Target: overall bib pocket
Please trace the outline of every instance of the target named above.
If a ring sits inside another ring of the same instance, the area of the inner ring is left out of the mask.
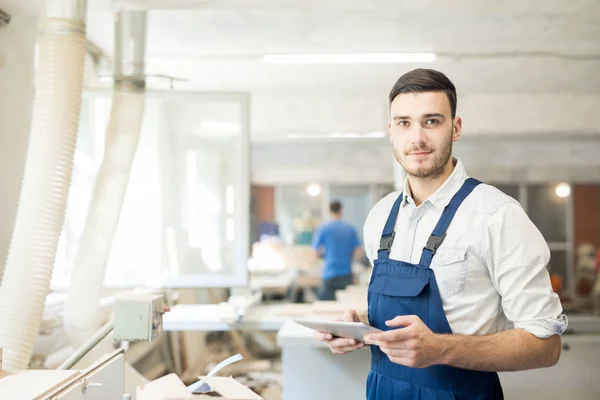
[[[428,319],[429,309],[428,302],[423,300],[428,298],[429,286],[429,279],[425,277],[405,275],[376,275],[368,288],[370,303],[370,308],[376,305],[379,316],[371,323],[381,330],[398,329],[385,326],[385,321],[389,320],[401,315],[421,315],[422,319],[426,324]]]

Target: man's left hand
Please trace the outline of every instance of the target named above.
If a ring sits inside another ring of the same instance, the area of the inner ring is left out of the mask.
[[[386,321],[386,325],[392,327],[403,327],[400,329],[395,329],[379,333],[372,333],[365,335],[365,343],[378,346],[388,357],[394,363],[411,367],[422,368],[436,364],[440,364],[443,354],[443,349],[441,345],[440,335],[434,334],[422,321],[418,316],[398,316],[391,320]]]

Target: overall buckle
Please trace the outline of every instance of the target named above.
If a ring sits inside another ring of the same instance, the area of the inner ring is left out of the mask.
[[[446,236],[445,232],[440,238],[440,236],[430,235],[430,236],[424,249],[431,251],[433,256],[435,254],[437,250],[444,240]]]
[[[395,232],[393,231],[391,235],[387,236],[383,236],[380,241],[379,251],[390,251],[392,245],[395,237]]]

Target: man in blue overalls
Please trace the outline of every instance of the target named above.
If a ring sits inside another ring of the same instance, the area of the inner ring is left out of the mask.
[[[343,354],[371,344],[371,370],[367,380],[367,399],[436,399],[495,400],[504,398],[497,371],[513,371],[553,366],[558,361],[561,350],[561,336],[567,325],[558,296],[553,292],[546,267],[550,254],[547,244],[518,202],[495,188],[468,177],[461,161],[452,156],[452,143],[459,139],[462,122],[456,115],[457,100],[455,87],[444,74],[434,70],[416,69],[400,77],[389,95],[390,111],[389,134],[395,157],[407,173],[403,192],[391,193],[373,207],[364,226],[365,250],[373,265],[368,291],[368,315],[361,318],[355,310],[347,311],[342,320],[368,323],[384,332],[365,335],[364,343],[320,333],[320,339],[327,342],[332,352]]]

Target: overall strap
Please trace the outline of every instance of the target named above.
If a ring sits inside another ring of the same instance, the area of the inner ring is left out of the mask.
[[[437,250],[445,238],[447,230],[456,212],[466,197],[471,193],[474,188],[478,186],[481,182],[473,178],[468,178],[459,190],[453,197],[444,210],[437,224],[429,238],[426,245],[423,249],[419,264],[421,266],[429,268],[431,261]]]
[[[399,196],[394,203],[384,227],[380,242],[378,253],[378,259],[389,258],[390,250],[394,240],[395,234],[394,229],[399,210],[404,197],[402,191]]]

